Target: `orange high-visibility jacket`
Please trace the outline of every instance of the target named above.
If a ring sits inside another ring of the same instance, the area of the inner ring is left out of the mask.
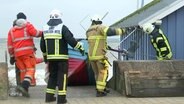
[[[8,46],[8,51],[11,57],[13,56],[16,57],[21,56],[26,54],[30,54],[34,53],[34,44],[33,37],[41,37],[42,33],[42,31],[38,31],[38,30],[34,28],[34,26],[30,23],[23,19],[18,19],[16,22],[16,26],[12,27],[9,32],[8,35],[8,40],[7,44]]]

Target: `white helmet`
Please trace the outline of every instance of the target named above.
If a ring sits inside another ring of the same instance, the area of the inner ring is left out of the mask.
[[[51,11],[50,14],[50,19],[61,19],[62,14],[59,10],[55,9]]]
[[[150,23],[147,23],[142,26],[143,27],[143,31],[148,34],[149,34],[154,30],[155,26]]]
[[[94,15],[91,19],[91,21],[102,21],[102,18],[98,15]]]

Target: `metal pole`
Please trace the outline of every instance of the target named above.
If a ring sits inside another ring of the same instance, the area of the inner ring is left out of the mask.
[[[141,5],[142,8],[144,5],[144,0],[142,0]]]
[[[80,26],[86,31],[87,30],[82,24],[82,22],[90,15],[86,15],[80,22]]]
[[[139,9],[139,0],[137,0],[137,9]]]
[[[121,43],[123,42],[136,31],[137,27],[135,27],[135,29],[123,39],[122,39],[117,47],[120,47]]]
[[[107,13],[102,17],[102,20],[107,16],[109,12],[105,12]]]
[[[8,64],[7,53],[7,51],[5,51],[5,61],[8,66]]]

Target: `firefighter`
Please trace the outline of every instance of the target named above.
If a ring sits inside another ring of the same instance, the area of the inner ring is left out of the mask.
[[[164,34],[162,30],[160,29],[160,25],[161,23],[157,21],[155,23],[151,24],[152,23],[147,23],[142,26],[144,32],[148,34],[149,34],[151,42],[151,43],[156,51],[157,59],[158,60],[170,60],[172,57],[172,51],[170,45],[170,44],[167,38]]]
[[[62,15],[60,11],[58,10],[52,10],[50,14],[50,18],[46,26],[43,27],[43,35],[41,39],[40,44],[41,51],[42,51],[44,56],[45,62],[48,62],[49,72],[49,78],[47,86],[46,93],[45,102],[47,103],[51,102],[56,101],[56,97],[54,97],[55,93],[57,93],[57,100],[57,104],[63,104],[67,102],[66,97],[67,90],[67,86],[68,62],[68,58],[69,60],[68,51],[68,44],[76,49],[78,49],[84,56],[84,49],[81,43],[77,42],[73,36],[73,35],[69,29],[62,23],[61,15]],[[56,91],[56,87],[58,88],[57,92]]]
[[[96,96],[99,97],[106,96],[109,91],[106,87],[106,80],[108,76],[109,64],[107,56],[106,58],[107,40],[107,36],[120,35],[124,34],[125,33],[125,29],[119,28],[112,28],[105,26],[102,25],[102,21],[100,16],[96,15],[94,15],[91,19],[92,24],[91,25],[88,30],[87,29],[86,35],[88,42],[89,46],[89,50],[88,54],[90,63],[92,67],[95,76],[96,84],[96,89],[97,91]]]
[[[10,54],[11,60],[14,59],[16,60],[16,64],[19,69],[25,69],[26,71],[26,75],[25,73],[24,79],[21,83],[21,85],[17,86],[17,88],[21,93],[22,91],[23,96],[27,97],[31,97],[30,96],[28,92],[29,87],[33,78],[34,78],[35,73],[35,69],[36,61],[34,53],[34,44],[33,37],[41,37],[42,33],[42,31],[40,31],[34,28],[34,27],[31,23],[26,20],[27,17],[26,16],[23,12],[21,12],[17,14],[17,16],[16,25],[9,30],[8,37],[7,45],[9,54]]]
[[[17,86],[20,85],[21,85],[21,83],[24,79],[25,73],[26,75],[26,70],[24,69],[19,69],[16,64],[16,60],[13,58],[10,59],[10,64],[13,65],[14,65],[15,62],[15,70],[16,78],[16,82]],[[30,85],[33,87],[36,86],[36,80],[34,76],[33,78]],[[43,58],[36,58],[36,64],[38,64],[43,62]],[[36,47],[34,49],[36,53],[37,48],[36,50]]]
[[[15,63],[15,67],[16,79],[16,84],[18,85],[22,84],[21,83],[24,79],[24,77],[26,73],[25,69],[19,69]],[[43,62],[43,59],[41,58],[36,58],[36,64],[38,64]],[[36,80],[33,76],[33,80],[31,82],[31,86],[36,86]],[[10,59],[10,64],[13,65],[14,64],[16,60],[13,58]],[[13,27],[16,26],[16,21],[18,18],[17,16],[17,19],[13,21]],[[37,49],[35,46],[34,48],[35,54]]]

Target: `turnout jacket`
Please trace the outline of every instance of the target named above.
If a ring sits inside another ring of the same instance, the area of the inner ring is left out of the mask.
[[[167,38],[164,34],[161,29],[157,28],[156,27],[150,35],[151,41],[151,42],[156,51],[157,59],[160,60],[167,60],[172,58],[172,51],[170,45],[170,44]]]
[[[125,33],[125,29],[117,28],[112,28],[101,25],[93,25],[87,30],[86,35],[88,40],[89,48],[88,52],[89,58],[89,60],[95,60],[104,59],[107,57],[105,57],[107,46],[107,36],[121,35]]]
[[[63,26],[61,19],[51,19],[47,24],[47,25],[43,27],[43,35],[40,42],[40,46],[42,53],[43,51],[43,56],[45,56],[48,61],[53,61],[66,60],[69,58],[68,53],[68,44],[72,47],[78,49],[81,47],[80,43],[76,41],[71,32],[64,24]]]

